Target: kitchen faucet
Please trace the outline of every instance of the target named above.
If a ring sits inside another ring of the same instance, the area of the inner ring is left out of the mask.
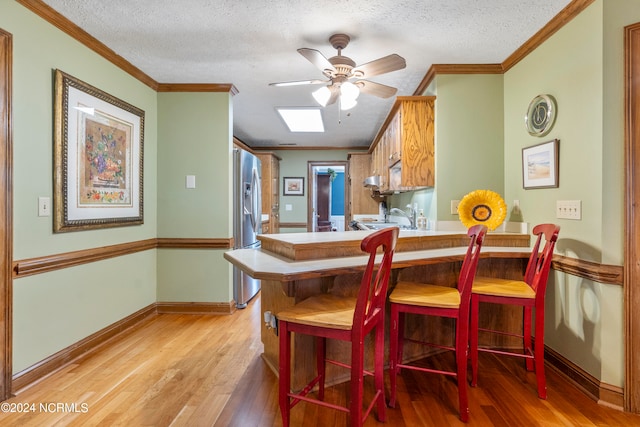
[[[390,213],[396,213],[401,215],[408,219],[410,223],[410,229],[414,230],[417,229],[416,224],[416,210],[411,207],[411,205],[407,205],[407,207],[408,213],[400,209],[396,208],[392,208],[390,209]]]

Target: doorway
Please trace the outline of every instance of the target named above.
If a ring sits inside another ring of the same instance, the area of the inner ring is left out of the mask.
[[[307,203],[307,231],[313,232],[336,231],[346,230],[345,218],[349,216],[348,189],[348,163],[344,161],[308,161],[308,175],[309,189]]]

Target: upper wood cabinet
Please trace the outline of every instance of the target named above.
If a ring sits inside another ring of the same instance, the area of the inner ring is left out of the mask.
[[[273,153],[263,153],[259,152],[255,154],[261,160],[262,214],[269,214],[269,221],[263,228],[263,234],[272,233],[274,234],[279,233],[279,185],[280,180],[279,175],[279,166],[280,158]]]
[[[398,96],[387,119],[372,144],[373,166],[371,170],[372,174],[381,176],[381,183],[380,192],[385,193],[397,191],[406,191],[418,188],[431,187],[435,186],[434,124],[435,96]]]
[[[371,174],[372,155],[366,152],[354,152],[348,154],[349,172],[349,194],[350,212],[351,216],[348,221],[353,220],[353,215],[377,215],[379,212],[378,201],[372,198],[371,190],[363,186],[363,180]]]

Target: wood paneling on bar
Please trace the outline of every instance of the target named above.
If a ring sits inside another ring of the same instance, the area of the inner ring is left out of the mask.
[[[228,249],[233,248],[234,242],[234,238],[157,238],[157,248],[173,248],[178,249],[182,248],[203,249]]]
[[[158,83],[149,76],[95,38],[78,26],[57,12],[45,3],[40,0],[15,0],[19,3],[62,31],[75,39],[106,59],[144,84],[157,91]]]
[[[292,242],[281,239],[274,235],[264,235],[258,237],[263,249],[293,260],[312,260],[350,256],[359,256],[363,254],[360,246],[362,240],[343,240],[338,242],[334,240],[306,242]],[[396,252],[406,252],[430,249],[437,249],[464,246],[468,244],[468,237],[463,233],[446,235],[433,235],[401,236],[396,246]],[[487,235],[484,246],[523,247],[529,248],[529,235]]]
[[[136,327],[140,327],[144,325],[144,320],[150,316],[156,314],[156,304],[152,304],[144,308],[60,351],[22,371],[14,375],[12,387],[14,391],[18,390],[43,378],[82,355],[90,351],[94,351],[111,339],[117,336],[126,330]]]

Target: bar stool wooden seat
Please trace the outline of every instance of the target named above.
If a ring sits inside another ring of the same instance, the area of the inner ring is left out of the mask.
[[[534,227],[532,232],[537,238],[530,256],[523,280],[517,280],[483,277],[476,277],[473,285],[471,301],[470,354],[472,369],[472,386],[477,386],[478,362],[478,352],[482,351],[525,358],[527,371],[533,371],[535,366],[538,397],[545,400],[547,396],[544,366],[544,325],[545,297],[546,289],[554,247],[557,240],[560,227],[554,224],[541,224]],[[479,328],[479,302],[486,302],[498,304],[507,304],[521,306],[523,310],[523,335],[492,329]],[[480,348],[478,342],[479,331],[497,334],[514,336],[522,339],[523,347],[521,351],[504,349]],[[535,313],[535,337],[533,347],[531,342],[534,311]],[[545,241],[543,250],[539,252],[543,240]]]
[[[399,230],[396,226],[378,231],[364,238],[361,243],[361,249],[370,255],[361,282],[357,298],[350,298],[328,294],[313,296],[292,307],[277,314],[279,334],[279,403],[284,427],[289,427],[291,408],[301,401],[305,401],[349,413],[351,426],[362,426],[370,411],[377,405],[377,416],[379,421],[385,421],[384,362],[384,337],[385,305],[393,255]],[[300,391],[295,393],[291,391],[291,332],[298,334],[316,336],[316,354],[317,376]],[[347,408],[324,401],[325,366],[326,362],[351,369],[349,403]],[[351,342],[351,365],[326,358],[326,338]],[[370,333],[374,334],[375,345],[374,372],[365,371],[364,364],[365,337]],[[363,412],[363,378],[365,374],[374,376],[375,394],[367,408]],[[382,247],[382,260],[376,264],[376,253]],[[307,396],[318,385],[317,399]]]
[[[468,229],[467,235],[471,238],[459,275],[456,287],[439,286],[428,284],[408,282],[398,282],[389,297],[391,308],[390,355],[390,406],[395,407],[396,400],[397,376],[401,369],[407,369],[453,376],[457,378],[459,401],[459,417],[463,422],[467,422],[469,417],[467,390],[467,361],[468,335],[471,289],[476,272],[481,248],[487,228],[483,225],[476,225]],[[404,322],[405,313],[444,317],[455,319],[455,346],[450,346],[433,343],[420,342],[420,344],[437,347],[456,352],[456,371],[448,371],[411,365],[403,363]]]

